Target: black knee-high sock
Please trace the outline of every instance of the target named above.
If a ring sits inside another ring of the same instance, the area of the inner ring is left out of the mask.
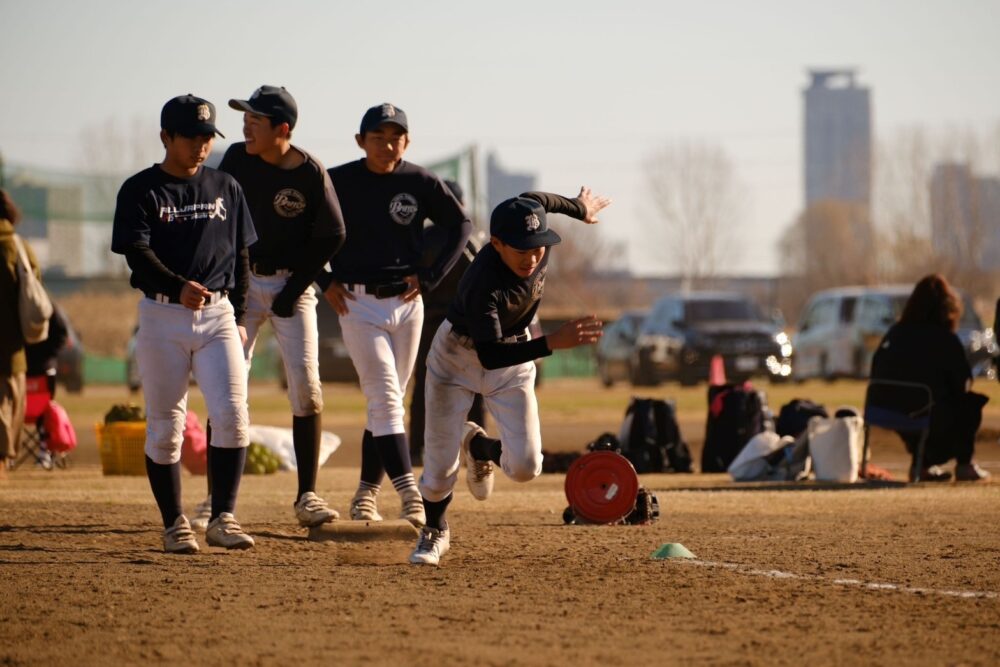
[[[398,490],[412,485],[413,477],[408,445],[405,433],[399,433],[375,437],[374,440],[384,468],[390,479]]]
[[[178,516],[182,515],[181,499],[180,462],[172,464],[158,464],[152,461],[147,454],[145,458],[147,475],[153,494],[161,514],[162,520],[165,528],[172,527]]]
[[[469,446],[470,452],[473,458],[479,461],[492,461],[499,465],[501,453],[501,441],[498,439],[490,438],[479,433],[472,438]]]
[[[211,520],[215,519],[223,512],[234,513],[237,497],[246,459],[247,448],[216,448],[211,457],[211,466],[210,473],[213,477],[212,509]]]
[[[440,530],[448,530],[448,524],[445,516],[445,512],[453,497],[453,493],[449,495],[440,501],[430,501],[425,498],[423,500],[426,516],[426,526]]]
[[[319,414],[305,417],[293,416],[293,445],[296,457],[298,481],[298,489],[296,501],[305,493],[315,491],[318,471],[318,463],[321,434],[321,418]]]
[[[207,481],[207,495],[212,496],[212,476],[211,472],[212,458],[212,453],[213,447],[211,446],[212,440],[212,435],[211,422],[206,419],[206,438],[207,446],[206,453],[208,474],[206,475]]]
[[[362,486],[366,486],[370,488],[377,488],[381,486],[385,471],[373,434],[366,429],[363,436],[362,443],[362,449],[361,472],[360,481]]]

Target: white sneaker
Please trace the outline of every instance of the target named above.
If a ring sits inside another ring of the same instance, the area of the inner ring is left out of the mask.
[[[413,486],[405,489],[400,492],[400,498],[402,505],[402,509],[399,517],[408,521],[417,528],[422,528],[426,523],[426,516],[423,499],[417,487]]]
[[[441,558],[446,554],[450,547],[450,530],[439,530],[425,526],[422,530],[415,549],[409,557],[409,562],[413,564],[434,565],[439,565]]]
[[[163,535],[163,539],[164,551],[168,553],[189,554],[198,552],[199,548],[195,535],[188,520],[184,515],[179,515],[175,521],[172,527],[164,530]]]
[[[478,434],[486,435],[485,431],[478,425],[468,420],[463,427],[463,433],[461,443],[461,452],[466,465],[466,479],[468,487],[474,498],[478,500],[485,500],[491,495],[494,483],[493,461],[479,461],[473,458],[470,449],[471,440]]]
[[[223,547],[229,549],[249,549],[255,545],[253,538],[244,532],[239,524],[231,513],[223,512],[207,526],[206,541],[211,546]]]
[[[203,501],[196,506],[193,516],[190,521],[192,529],[200,531],[205,531],[211,518],[212,504],[212,499],[210,494]]]
[[[377,504],[377,499],[378,489],[366,488],[359,488],[356,493],[351,502],[350,509],[350,519],[357,521],[373,521],[377,522],[383,520],[382,516],[378,513]]]
[[[296,516],[300,525],[304,527],[311,527],[316,526],[339,519],[339,513],[328,506],[327,502],[321,498],[314,492],[307,492],[295,503],[294,507]]]

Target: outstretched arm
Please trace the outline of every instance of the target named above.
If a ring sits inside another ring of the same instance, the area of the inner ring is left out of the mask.
[[[594,224],[598,222],[598,213],[612,203],[611,199],[605,196],[594,195],[589,187],[583,186],[578,196],[572,199],[546,192],[526,192],[519,196],[532,199],[541,204],[547,213],[559,213],[581,220],[587,224]]]

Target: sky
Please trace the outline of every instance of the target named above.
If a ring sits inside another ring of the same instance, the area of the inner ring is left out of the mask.
[[[330,166],[362,157],[353,137],[365,108],[388,100],[408,114],[412,142],[406,159],[419,164],[434,162],[472,144],[496,153],[505,169],[536,173],[540,189],[574,196],[582,184],[615,199],[598,226],[571,231],[625,244],[629,266],[639,274],[671,274],[667,243],[650,211],[642,160],[661,146],[695,141],[722,147],[733,162],[744,193],[739,227],[729,241],[737,250],[726,272],[765,275],[780,270],[776,241],[802,208],[802,95],[809,67],[857,67],[861,84],[872,88],[875,141],[904,128],[987,130],[1000,124],[1000,0],[845,0],[823,3],[799,0],[763,0],[756,2],[622,1],[384,2],[217,0],[205,2],[146,0],[0,0],[0,83],[0,153],[8,163],[68,170],[102,162],[101,156],[86,159],[86,132],[113,123],[131,137],[136,127],[148,127],[148,149],[157,157],[159,109],[170,96],[193,92],[218,106],[218,125],[230,141],[241,139],[241,114],[226,107],[228,98],[246,98],[261,84],[283,85],[296,97],[300,113],[293,141]]]

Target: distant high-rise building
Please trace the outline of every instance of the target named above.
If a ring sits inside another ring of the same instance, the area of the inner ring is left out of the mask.
[[[500,203],[508,198],[516,196],[524,192],[536,190],[536,175],[531,173],[518,173],[505,170],[500,164],[495,153],[490,153],[487,158],[486,167],[487,194],[488,202],[487,215]]]
[[[930,182],[931,220],[931,231],[932,243],[938,253],[961,265],[991,270],[1000,268],[1000,177],[977,177],[968,164],[954,163],[942,163],[935,166]]]
[[[804,164],[805,208],[821,200],[834,200],[861,205],[866,212],[870,204],[871,186],[871,149],[872,133],[870,91],[856,84],[854,69],[809,70],[812,82],[804,91]]]

